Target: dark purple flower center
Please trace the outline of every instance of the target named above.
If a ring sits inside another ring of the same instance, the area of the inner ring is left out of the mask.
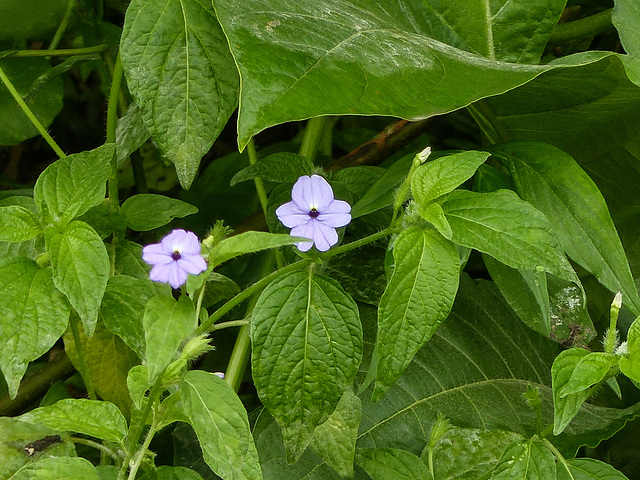
[[[181,254],[180,252],[176,250],[171,255],[172,259],[175,261],[180,260],[181,258]]]
[[[320,213],[316,208],[312,208],[309,213],[308,215],[312,218],[314,218],[318,217]]]

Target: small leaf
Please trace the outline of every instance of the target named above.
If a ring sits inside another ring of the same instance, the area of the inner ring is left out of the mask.
[[[453,233],[448,221],[440,204],[436,203],[429,203],[425,206],[420,208],[420,214],[422,218],[432,224],[441,235],[451,241]]]
[[[95,149],[68,156],[55,162],[47,167],[37,180],[34,189],[34,200],[41,213],[50,215],[53,221],[63,227],[75,218],[97,205],[105,198],[106,188],[106,182],[111,172],[111,167],[110,163],[115,153],[115,144],[106,144]]]
[[[354,378],[362,357],[362,329],[356,304],[334,280],[307,271],[291,273],[275,280],[265,288],[258,300],[252,314],[251,328],[253,377],[259,396],[282,428],[289,461],[293,462],[304,452],[316,427],[327,420],[337,405],[347,386]]]
[[[124,71],[129,89],[139,105],[146,126],[163,153],[174,163],[181,184],[186,190],[190,187],[202,157],[208,151],[237,105],[239,85],[237,69],[228,48],[228,42],[216,18],[211,2],[199,0],[133,0],[127,7],[120,49]]]
[[[246,411],[241,401],[226,382],[215,375],[207,372],[195,370],[187,373],[184,378],[181,389],[181,394],[184,411],[196,433],[200,442],[205,460],[214,472],[226,480],[262,480],[262,474],[256,449],[250,429]]]
[[[543,441],[532,439],[526,442],[514,444],[506,450],[496,466],[490,479],[501,480],[525,480],[556,479],[556,466],[554,454]]]
[[[147,365],[136,365],[129,370],[127,377],[127,385],[129,392],[129,394],[136,408],[141,408],[144,397],[151,385],[148,379]]]
[[[26,208],[18,205],[4,206],[0,207],[0,241],[7,242],[20,242],[27,241],[33,238],[42,231],[39,220],[36,215]]]
[[[56,430],[76,432],[102,439],[108,442],[114,442],[123,444],[127,431],[127,423],[120,411],[114,404],[104,401],[84,399],[63,399],[50,406],[37,408],[19,417],[20,420],[37,425],[41,424]]]
[[[567,383],[559,390],[558,394],[560,398],[564,398],[569,395],[578,393],[602,381],[609,371],[616,365],[618,360],[615,355],[602,352],[592,352],[580,359]]]
[[[414,226],[403,231],[394,242],[393,253],[395,268],[380,302],[378,317],[378,334],[376,346],[377,358],[377,373],[373,401],[377,401],[388,387],[392,385],[405,369],[415,354],[431,337],[442,321],[447,318],[452,307],[458,287],[460,266],[458,253],[454,245],[435,231]]]
[[[628,353],[619,359],[619,366],[622,373],[636,382],[640,382],[640,319],[637,318],[631,325],[627,333],[627,343]]]
[[[50,268],[41,270],[35,262],[22,256],[0,262],[0,366],[8,387],[11,398],[15,398],[20,382],[30,362],[45,354],[65,331],[69,318],[70,306],[62,294],[54,287]]]
[[[567,461],[570,472],[570,475],[562,465],[558,465],[557,480],[629,480],[627,477],[610,465],[597,459],[589,458],[575,458]]]
[[[146,364],[148,368],[148,380],[151,385],[160,373],[171,363],[181,344],[193,331],[197,324],[193,302],[187,296],[181,296],[178,301],[169,296],[159,295],[150,299],[144,312],[143,323],[146,345],[145,354]]]
[[[107,283],[110,271],[110,262],[104,243],[98,234],[86,222],[74,221],[66,226],[61,232],[51,227],[45,229],[45,237],[46,249],[50,256],[53,273],[53,280],[55,285],[68,299],[72,306],[78,313],[89,336],[93,334],[97,320],[98,311]]]
[[[16,472],[11,478],[11,480],[48,480],[53,479],[78,480],[99,480],[98,474],[96,468],[86,459],[79,457],[45,457],[33,463],[28,464]]]
[[[426,466],[420,458],[413,454],[405,450],[389,448],[367,448],[356,450],[356,463],[362,467],[373,480],[428,480],[430,477]]]
[[[343,396],[333,413],[328,420],[316,428],[309,446],[337,472],[344,478],[352,478],[356,439],[361,418],[361,400],[348,390]]]
[[[262,250],[296,244],[294,243],[306,240],[305,238],[295,237],[289,235],[255,231],[249,231],[224,239],[212,249],[208,257],[210,266],[217,266],[240,255],[257,252]]]
[[[181,218],[198,212],[197,208],[183,201],[161,195],[149,194],[138,194],[126,199],[121,208],[121,212],[124,217],[126,225],[131,229],[135,231],[149,231],[163,226],[169,223],[175,218]]]
[[[412,176],[411,185],[413,196],[418,204],[425,206],[430,202],[452,191],[474,175],[479,166],[483,164],[490,155],[486,152],[480,152],[471,150],[438,158],[428,162],[418,168]]]
[[[541,267],[556,276],[570,281],[575,278],[546,217],[528,203],[522,200],[512,191],[504,190],[484,194],[460,190],[456,190],[449,195],[442,206],[453,231],[453,242],[489,254],[497,260],[514,268],[531,270]]]
[[[266,181],[277,182],[281,183],[286,182],[294,182],[301,176],[306,175],[310,175],[314,173],[314,165],[305,157],[298,154],[286,152],[278,152],[259,160],[258,163],[246,167],[235,174],[229,185],[233,186],[244,181],[256,178],[261,178]]]
[[[563,351],[558,355],[554,361],[551,369],[554,411],[554,435],[559,435],[577,414],[581,406],[588,397],[588,392],[585,390],[564,397],[560,397],[559,393],[564,386],[569,382],[574,371],[580,360],[588,355],[589,351],[579,348],[573,348]]]

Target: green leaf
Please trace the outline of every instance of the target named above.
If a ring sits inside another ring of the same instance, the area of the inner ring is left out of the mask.
[[[5,206],[0,207],[0,241],[7,242],[22,242],[30,240],[39,234],[42,230],[38,217],[27,208],[17,205]]]
[[[622,291],[625,297],[625,304],[636,314],[640,313],[640,301],[624,250],[604,199],[597,186],[578,164],[565,152],[547,144],[528,142],[516,142],[492,147],[491,152],[504,160],[511,173],[517,191],[522,198],[546,215],[559,241],[569,257],[593,274],[603,285],[613,292]]]
[[[348,385],[354,378],[362,357],[362,329],[356,304],[334,280],[307,271],[291,273],[275,280],[265,288],[258,300],[252,314],[251,328],[253,377],[260,398],[281,426],[289,460],[293,461],[300,457],[311,439],[314,429],[329,418]]]
[[[266,181],[279,182],[294,182],[301,176],[306,175],[310,175],[314,173],[314,165],[305,157],[298,154],[286,152],[278,152],[259,160],[258,163],[246,167],[235,174],[230,183],[233,186],[241,182],[256,178],[261,178]]]
[[[106,188],[106,182],[111,172],[110,162],[115,153],[115,144],[106,144],[95,149],[68,156],[55,162],[47,167],[37,180],[34,189],[34,199],[37,207],[42,213],[50,216],[54,222],[63,227],[75,218],[97,205],[105,198]]]
[[[203,480],[202,476],[190,468],[177,466],[168,466],[164,465],[159,467],[154,471],[140,477],[140,480]]]
[[[144,397],[151,385],[148,379],[147,365],[136,365],[129,370],[127,377],[127,385],[129,393],[135,407],[139,409],[141,408]]]
[[[426,466],[418,456],[404,450],[388,448],[369,448],[365,449],[358,449],[356,453],[356,461],[369,475],[374,480],[428,480],[430,477]]]
[[[127,376],[130,369],[140,363],[137,355],[127,347],[125,343],[105,328],[101,321],[96,326],[94,334],[91,338],[87,338],[81,324],[79,329],[80,343],[83,349],[89,378],[99,397],[116,405],[128,418],[131,401],[127,384]],[[75,343],[70,332],[68,330],[63,337],[65,345],[65,350],[75,368],[80,372],[80,365]]]
[[[486,193],[502,189],[514,190],[514,186],[510,175],[501,169],[483,163],[478,169],[474,178],[472,191]]]
[[[110,262],[104,243],[98,234],[86,223],[74,220],[61,231],[51,227],[45,229],[45,235],[46,249],[50,256],[53,273],[53,281],[55,285],[68,299],[72,306],[78,313],[89,336],[93,334],[95,327],[99,308],[107,283],[110,271]]]
[[[627,477],[610,465],[599,460],[591,458],[576,458],[568,461],[570,475],[562,465],[558,465],[557,480],[629,480]]]
[[[3,82],[0,82],[0,145],[13,145],[39,135],[38,131],[24,113],[5,86]],[[42,75],[47,73],[52,68],[49,60],[42,58],[9,58],[0,60],[0,66],[23,99],[30,94],[33,83]],[[39,92],[26,100],[27,105],[32,111],[45,128],[49,126],[63,107],[63,80],[59,77],[54,77],[41,88]],[[25,4],[20,2],[18,9],[24,12]],[[0,13],[0,17],[9,19],[12,24],[15,20]],[[37,4],[37,10],[41,9],[43,5]],[[5,29],[0,28],[0,37]],[[6,6],[5,1],[0,8]],[[28,23],[32,24],[30,18]]]
[[[215,267],[240,255],[257,252],[262,250],[294,244],[307,239],[300,237],[294,237],[289,235],[255,231],[249,231],[225,239],[216,245],[211,251],[208,258],[210,266]]]
[[[228,47],[228,43],[219,25],[210,2],[199,0],[133,0],[127,9],[120,48],[127,85],[140,108],[146,126],[163,153],[174,164],[182,187],[188,189],[193,181],[201,158],[210,148],[237,106],[238,88],[238,73]]]
[[[132,103],[128,108],[124,115],[118,119],[116,130],[116,137],[117,163],[119,167],[129,155],[138,149],[149,139],[150,135],[144,123],[138,103]]]
[[[34,261],[23,257],[7,259],[0,263],[0,367],[6,381],[11,398],[15,398],[20,382],[30,362],[45,354],[65,331],[70,313],[70,306],[64,297],[53,285],[51,269],[40,269]]]
[[[0,6],[0,39],[8,41],[15,40],[24,40],[41,38],[54,33],[63,18],[67,4],[65,0],[53,0],[42,5],[38,0],[29,0],[25,1],[17,0],[5,0]]]
[[[53,479],[78,480],[99,480],[97,471],[91,462],[83,458],[77,457],[45,457],[33,463],[28,464],[16,472],[11,478],[11,480],[49,480]]]
[[[491,477],[492,480],[520,479],[525,480],[556,479],[556,467],[554,454],[543,441],[530,439],[528,442],[514,444],[506,450],[502,457],[496,466]]]
[[[157,292],[150,283],[136,278],[123,275],[117,275],[109,279],[100,307],[100,311],[104,324],[107,329],[121,338],[140,358],[144,358],[145,346],[145,339],[142,319],[148,302],[152,297],[156,296]]]
[[[177,302],[170,296],[159,295],[150,299],[144,312],[143,323],[146,344],[145,353],[146,364],[148,368],[148,380],[151,385],[158,376],[173,360],[181,344],[193,331],[197,325],[193,303],[187,296],[181,296]]]
[[[627,53],[636,57],[640,57],[640,34],[636,28],[640,19],[640,6],[634,0],[615,0],[611,18],[612,22],[618,31],[622,45]]]
[[[568,382],[563,385],[558,392],[559,398],[565,398],[569,395],[575,394],[587,389],[603,380],[613,367],[618,363],[618,359],[615,355],[603,352],[592,352],[580,359],[572,373]]]
[[[517,269],[535,269],[539,267],[558,277],[573,281],[575,274],[570,269],[556,238],[546,217],[528,203],[522,200],[512,191],[504,190],[484,194],[458,190],[451,193],[442,206],[453,232],[453,242],[490,255],[500,262]]]
[[[194,370],[187,373],[184,378],[181,389],[181,394],[184,411],[187,416],[199,439],[205,461],[216,473],[226,480],[254,480],[262,479],[262,474],[246,411],[241,401],[226,382],[215,375],[207,372]]]
[[[427,221],[436,228],[436,229],[445,239],[451,240],[453,233],[448,221],[440,204],[436,203],[428,203],[426,206],[418,208],[423,219]]]
[[[414,226],[403,231],[395,240],[393,251],[395,266],[387,287],[380,301],[378,316],[378,333],[376,346],[377,358],[376,386],[372,400],[376,402],[404,371],[417,351],[428,341],[441,323],[448,316],[454,301],[458,287],[460,266],[458,253],[454,245],[435,231]]]
[[[211,272],[206,280],[206,285],[202,305],[203,308],[211,307],[220,301],[229,299],[241,292],[241,288],[231,279],[223,275],[216,272]],[[187,286],[189,286],[189,279],[198,277],[190,276],[187,282]]]
[[[150,266],[142,260],[142,246],[134,242],[126,240],[119,241],[116,247],[116,259],[115,266],[116,274],[120,274],[130,276],[138,279],[147,281],[151,285],[164,285],[167,293],[170,292],[170,286],[167,284],[154,284],[149,278],[149,274]]]
[[[175,218],[181,218],[198,212],[197,208],[183,201],[161,195],[149,194],[139,194],[131,197],[126,200],[121,207],[121,211],[125,218],[125,222],[128,227],[135,231],[149,231],[163,226],[169,223]]]
[[[438,158],[419,167],[412,176],[411,181],[412,194],[418,204],[425,206],[430,202],[452,191],[474,175],[479,166],[483,164],[489,156],[488,153],[471,150]]]
[[[61,400],[50,406],[37,408],[19,417],[20,420],[37,425],[41,424],[56,430],[77,432],[111,442],[123,444],[127,431],[127,423],[125,418],[114,404],[104,401],[71,398]]]
[[[554,361],[551,369],[554,411],[554,435],[560,434],[577,414],[581,406],[588,397],[588,391],[584,390],[562,397],[558,393],[568,384],[579,362],[590,353],[588,351],[580,348],[571,348],[560,353]]]
[[[627,345],[628,353],[623,356],[619,361],[619,366],[622,373],[636,382],[640,382],[640,320],[636,319],[631,325],[627,333]]]
[[[316,428],[309,446],[337,472],[344,478],[352,478],[356,439],[361,418],[361,400],[351,392],[347,390],[337,405],[335,410],[328,420]]]

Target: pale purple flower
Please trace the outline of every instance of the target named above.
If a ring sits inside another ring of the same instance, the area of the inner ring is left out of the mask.
[[[176,229],[164,237],[160,243],[147,245],[143,249],[142,257],[145,262],[153,266],[149,276],[151,280],[164,283],[169,283],[173,288],[177,289],[187,281],[188,274],[196,275],[206,270],[208,266],[200,253],[201,247],[197,236],[192,232],[180,229]]]
[[[300,177],[294,185],[292,191],[292,201],[282,205],[276,210],[276,215],[285,226],[292,229],[290,233],[293,236],[309,238],[313,241],[295,243],[299,250],[308,251],[314,244],[319,251],[325,251],[338,242],[337,228],[347,225],[351,220],[350,211],[351,207],[347,202],[335,199],[331,186],[324,178],[318,175]]]

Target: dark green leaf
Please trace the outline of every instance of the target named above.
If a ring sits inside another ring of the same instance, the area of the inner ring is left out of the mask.
[[[373,396],[375,401],[380,398],[386,389],[393,384],[406,368],[417,351],[429,340],[440,324],[449,314],[455,298],[458,287],[460,266],[458,253],[454,245],[435,231],[414,226],[403,231],[394,242],[393,253],[395,266],[387,287],[380,301],[378,319],[376,388]]]
[[[358,449],[356,453],[356,462],[370,475],[373,480],[429,480],[429,473],[426,466],[418,456],[404,450],[388,448],[368,448],[366,449]]]
[[[557,479],[560,480],[629,480],[627,477],[610,465],[599,460],[591,458],[576,458],[568,461],[569,469],[571,473],[569,474],[563,466],[559,464]]]
[[[260,398],[282,427],[289,459],[293,461],[303,453],[309,442],[315,428],[329,418],[348,385],[355,376],[362,357],[362,329],[356,304],[334,280],[307,271],[291,273],[272,282],[261,294],[253,311],[251,326],[253,378]]]
[[[123,204],[121,208],[121,212],[124,216],[126,225],[134,231],[149,231],[163,226],[169,223],[175,218],[180,218],[197,213],[198,209],[191,205],[180,200],[161,195],[149,194],[138,194],[127,199]]]
[[[182,186],[187,190],[194,179],[201,157],[207,152],[237,106],[238,86],[238,73],[228,48],[228,43],[219,25],[210,2],[199,0],[133,0],[127,9],[120,48],[123,66],[129,89],[140,106],[145,124],[162,151],[174,164]]]
[[[133,102],[128,108],[124,115],[118,119],[116,130],[117,162],[119,167],[129,155],[140,148],[146,142],[150,136],[149,132],[144,124],[139,105]]]
[[[232,186],[244,181],[256,178],[261,178],[266,181],[279,182],[294,182],[301,176],[306,175],[310,175],[314,173],[314,165],[305,157],[298,154],[286,152],[280,152],[268,156],[262,159],[257,163],[246,167],[234,175],[230,183]]]

